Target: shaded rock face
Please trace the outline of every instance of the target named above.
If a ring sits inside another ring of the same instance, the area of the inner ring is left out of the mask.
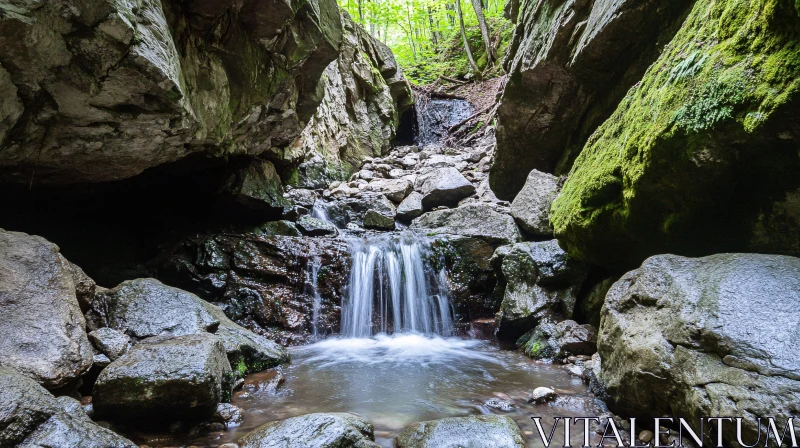
[[[653,254],[706,255],[719,252],[775,252],[790,255],[800,255],[800,213],[795,195],[800,184],[799,128],[800,94],[796,88],[800,68],[788,62],[799,58],[796,34],[800,28],[800,17],[793,2],[774,0],[743,2],[734,1],[695,2],[686,21],[638,85],[631,89],[611,116],[588,141],[552,209],[551,218],[557,238],[571,254],[594,263],[631,269]],[[752,41],[754,32],[763,37]]]
[[[593,355],[597,350],[597,332],[596,328],[588,324],[581,325],[572,320],[567,320],[556,323],[549,318],[545,318],[532,330],[521,337],[516,344],[525,354],[535,359],[561,361],[571,355]]]
[[[683,415],[691,422],[705,415],[746,415],[775,416],[781,432],[789,417],[798,415],[800,399],[800,367],[796,351],[797,330],[800,320],[796,305],[800,300],[800,259],[785,256],[746,254],[721,254],[695,259],[666,255],[651,257],[638,269],[627,273],[608,291],[597,345],[604,364],[600,375],[610,396],[609,405],[617,412],[640,416]],[[744,419],[742,440],[753,441],[758,438],[755,419]],[[724,432],[724,442],[733,445],[736,439],[734,425]]]
[[[647,67],[657,58],[661,46],[669,40],[691,3],[687,0],[667,3],[656,0],[549,0],[536,2],[508,2],[520,8],[518,22],[503,66],[509,75],[498,111],[497,149],[490,176],[491,185],[499,198],[511,200],[523,186],[532,168],[547,173],[565,173],[591,134],[611,113],[630,87],[640,80]]]
[[[109,181],[133,176],[148,168],[180,159],[192,153],[263,155],[278,162],[292,158],[284,150],[298,136],[322,99],[316,88],[325,67],[336,58],[343,38],[338,8],[334,0],[297,1],[187,2],[166,1],[113,2],[93,0],[64,8],[57,3],[4,5],[0,31],[0,90],[11,95],[3,101],[0,168],[4,180],[29,183],[35,167],[35,181],[53,184]]]
[[[343,12],[342,16],[343,42],[338,59],[327,67],[323,76],[324,95],[321,104],[298,140],[292,145],[291,152],[305,160],[289,178],[291,184],[308,188],[326,188],[330,182],[344,180],[361,165],[364,157],[379,156],[388,151],[397,129],[402,112],[408,108],[413,101],[409,86],[388,47],[371,36]]]
[[[487,448],[496,447],[522,448],[526,446],[520,429],[514,420],[509,417],[496,415],[480,415],[465,417],[456,417],[417,423],[403,430],[395,441],[398,448],[415,448],[438,447],[450,448],[463,447]]]
[[[56,388],[67,385],[88,371],[92,364],[93,352],[85,330],[86,324],[77,297],[72,265],[61,255],[57,246],[40,237],[0,229],[0,312],[3,316],[3,323],[0,327],[0,365],[16,369],[48,388]]]
[[[240,448],[289,448],[299,446],[314,448],[377,448],[381,446],[374,442],[373,427],[368,421],[353,414],[341,413],[314,413],[265,424],[238,441]]]
[[[232,373],[224,346],[218,337],[207,333],[168,338],[154,338],[137,345],[102,371],[93,389],[94,410],[98,418],[120,421],[137,420],[157,421],[162,423],[181,419],[196,420],[212,418],[220,401],[229,401],[232,387]]]
[[[578,292],[588,274],[588,267],[568,256],[558,245],[556,239],[547,242],[523,243],[498,248],[493,263],[500,268],[497,276],[501,279],[499,286],[502,290],[502,300],[497,317],[499,339],[514,340],[533,328],[545,317],[553,317],[570,318],[573,314]]]
[[[449,234],[466,236],[481,239],[492,245],[516,243],[521,239],[513,218],[509,215],[498,212],[495,208],[485,204],[475,203],[469,203],[454,209],[449,209],[430,212],[416,219],[412,223],[411,228],[432,235]]]
[[[346,241],[329,238],[304,238],[273,236],[234,235],[207,235],[185,240],[166,251],[157,261],[159,278],[166,282],[196,293],[205,300],[219,304],[228,316],[245,327],[283,344],[307,343],[311,334],[313,294],[309,289],[308,273],[314,260],[319,261],[318,290],[322,298],[319,320],[319,333],[324,334],[339,330],[340,306],[349,271],[350,255]]]
[[[549,174],[540,172],[536,170],[532,170],[529,175],[524,186],[511,204],[511,213],[520,228],[532,235],[537,236],[552,237],[553,230],[549,220],[549,214],[552,203],[556,198],[559,190],[558,178]]]
[[[0,446],[47,446],[69,448],[125,448],[136,447],[134,443],[94,423],[82,410],[79,402],[67,397],[57,399],[34,381],[10,368],[0,367],[0,424]]]
[[[283,196],[283,187],[279,176],[273,164],[265,160],[253,158],[238,166],[233,166],[223,181],[220,190],[222,196],[245,207],[277,216],[282,213],[284,208],[288,203]]]

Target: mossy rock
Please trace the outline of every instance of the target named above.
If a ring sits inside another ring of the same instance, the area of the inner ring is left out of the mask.
[[[752,232],[757,219],[770,214],[772,206],[800,185],[799,131],[796,124],[800,114],[800,18],[793,0],[721,0],[696,2],[685,23],[639,83],[631,89],[612,116],[590,137],[550,213],[556,236],[571,255],[596,263],[624,268],[635,266],[649,255],[667,252],[697,255],[723,251],[760,250]],[[797,240],[797,221],[791,221],[778,232],[789,240]]]

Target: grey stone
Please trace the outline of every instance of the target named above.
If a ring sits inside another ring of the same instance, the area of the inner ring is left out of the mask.
[[[380,448],[374,441],[373,426],[369,422],[352,414],[340,413],[317,413],[298,416],[284,420],[267,423],[238,441],[241,448],[291,448],[295,447],[316,448]]]
[[[558,178],[552,175],[534,170],[528,175],[525,185],[517,195],[511,205],[511,213],[522,230],[537,236],[548,236],[552,237],[553,229],[549,219],[550,208],[558,193]]]
[[[154,338],[137,345],[102,371],[95,384],[93,392],[94,409],[98,418],[120,421],[133,420],[168,421],[201,420],[211,418],[221,401],[229,401],[232,387],[232,371],[226,355],[225,347],[217,336],[205,333],[167,338]]]
[[[130,338],[125,334],[113,329],[107,327],[103,327],[89,333],[89,339],[95,347],[112,361],[123,355],[128,349],[130,345]]]
[[[363,223],[365,228],[383,230],[393,230],[395,226],[394,216],[388,216],[371,209],[366,212]]]
[[[423,214],[422,199],[423,195],[417,191],[412,191],[400,204],[397,209],[397,215],[398,219],[407,220],[411,220]]]
[[[368,184],[373,191],[378,191],[384,194],[387,198],[396,203],[400,202],[411,192],[413,187],[411,183],[404,179],[375,179]]]
[[[136,447],[134,443],[92,422],[83,410],[79,402],[69,397],[56,398],[30,378],[10,368],[0,367],[0,446],[78,448],[120,448]]]
[[[366,212],[371,209],[386,216],[394,216],[396,213],[396,207],[386,196],[378,192],[363,191],[357,197],[338,199],[327,204],[326,209],[329,219],[339,227],[344,228],[349,223],[354,223],[361,226],[363,222]]]
[[[396,440],[396,448],[455,448],[459,447],[474,448],[481,448],[512,447],[524,448],[525,444],[522,432],[514,420],[508,417],[495,415],[477,415],[479,416],[455,417],[417,423],[408,427],[401,432]]]
[[[338,230],[336,226],[328,222],[309,216],[304,216],[297,220],[296,225],[303,234],[307,236],[334,236],[338,235]]]
[[[449,234],[467,236],[482,239],[492,244],[509,244],[518,242],[521,237],[512,217],[498,212],[488,205],[477,203],[470,203],[457,208],[429,212],[416,219],[412,222],[411,228],[424,231],[429,234]]]
[[[283,186],[279,175],[271,162],[257,158],[253,158],[240,165],[231,168],[220,188],[220,194],[233,202],[253,210],[276,214],[281,213],[288,202],[283,195]]]
[[[450,167],[446,167],[428,171],[421,174],[416,180],[414,188],[423,195],[422,204],[425,210],[429,210],[437,206],[443,205],[448,206],[456,205],[462,199],[475,193],[475,188],[457,169]]]
[[[553,389],[545,387],[537,387],[532,391],[531,396],[528,401],[532,403],[540,404],[548,402],[553,401],[557,398],[557,394]]]
[[[3,323],[0,327],[0,365],[14,368],[48,388],[59,388],[77,379],[89,370],[92,364],[93,351],[85,330],[86,324],[77,298],[72,266],[60,253],[57,246],[40,237],[0,229],[0,312],[3,317]]]
[[[567,320],[556,323],[548,317],[544,317],[535,328],[521,337],[517,342],[518,347],[526,354],[534,359],[563,361],[567,357],[571,355],[593,355],[597,350],[597,330],[592,326],[588,324],[581,325],[572,320]]]
[[[224,424],[226,428],[236,427],[242,424],[244,417],[244,411],[240,408],[229,403],[220,403],[217,407],[213,419]]]
[[[603,364],[600,376],[610,396],[608,402],[614,412],[645,417],[652,417],[679,412],[691,423],[706,415],[738,416],[742,415],[775,416],[781,431],[787,419],[797,415],[800,401],[800,359],[797,355],[797,329],[800,325],[800,259],[786,256],[750,254],[719,254],[701,258],[687,258],[674,255],[659,255],[647,259],[640,268],[624,275],[608,292],[603,310],[598,345]],[[758,437],[755,419],[744,418],[742,428],[742,440],[754,440]],[[723,443],[737,444],[735,427],[723,432]]]

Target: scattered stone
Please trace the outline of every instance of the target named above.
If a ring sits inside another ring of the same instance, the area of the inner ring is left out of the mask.
[[[538,236],[552,237],[553,229],[549,219],[550,208],[558,193],[558,178],[552,175],[532,169],[524,186],[514,199],[511,205],[511,213],[521,229],[533,235]]]
[[[396,203],[400,202],[412,191],[413,187],[410,182],[404,179],[374,179],[369,184],[372,190],[383,193],[387,198]]]
[[[130,338],[125,334],[111,328],[103,327],[89,333],[89,338],[97,350],[98,350],[112,361],[115,360],[124,354],[130,346]]]
[[[244,448],[291,448],[295,447],[326,448],[353,447],[358,448],[380,448],[374,441],[373,428],[371,423],[355,415],[344,413],[316,413],[298,416],[284,420],[267,423],[239,440],[239,447]]]
[[[654,438],[654,434],[652,431],[646,430],[642,430],[638,435],[638,440],[643,443],[645,444],[649,444]]]
[[[109,365],[112,362],[110,358],[104,354],[100,353],[98,353],[93,356],[93,365],[102,369]]]
[[[478,415],[476,416],[445,418],[438,420],[419,422],[408,427],[399,434],[396,440],[396,448],[456,447],[489,448],[503,447],[507,448],[526,447],[521,430],[514,420],[506,416],[492,415]]]
[[[449,167],[432,170],[422,174],[416,179],[415,189],[423,194],[422,203],[424,209],[429,210],[440,205],[452,206],[456,205],[461,199],[471,195],[475,192],[475,188],[456,168]]]
[[[398,219],[409,221],[423,214],[422,199],[423,195],[417,191],[412,191],[400,204],[397,209],[397,215]]]
[[[531,396],[528,401],[532,403],[540,404],[553,401],[557,398],[556,392],[552,389],[545,387],[538,387],[533,390]]]
[[[240,426],[244,418],[244,413],[242,409],[229,403],[219,403],[216,410],[212,420],[225,424],[225,428],[230,428]]]
[[[301,188],[290,188],[284,195],[285,199],[289,200],[292,204],[301,206],[307,209],[312,209],[318,197],[317,193],[314,190]]]
[[[332,224],[310,216],[304,216],[297,220],[296,225],[303,234],[307,236],[334,236],[338,235],[338,230],[336,226]]]

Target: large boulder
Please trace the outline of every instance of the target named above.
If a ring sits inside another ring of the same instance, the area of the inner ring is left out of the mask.
[[[433,235],[449,234],[466,236],[481,239],[491,244],[497,245],[502,244],[511,244],[520,241],[520,235],[513,218],[509,215],[498,212],[491,206],[479,203],[469,203],[454,209],[448,209],[429,212],[414,220],[411,224],[411,228]]]
[[[419,192],[413,191],[397,206],[397,218],[402,220],[409,221],[423,214],[424,210],[422,204],[423,195]]]
[[[611,113],[630,88],[640,80],[647,67],[657,58],[662,45],[669,40],[691,4],[690,0],[677,0],[668,4],[658,0],[567,0],[548,0],[533,2],[510,0],[507,4],[521,6],[515,31],[504,64],[505,71],[509,74],[498,109],[497,146],[490,174],[491,187],[500,199],[511,200],[520,191],[532,169],[548,173],[566,174],[583,146],[595,130]]]
[[[416,180],[414,189],[423,195],[421,201],[424,209],[429,210],[438,206],[454,206],[462,199],[467,197],[475,193],[475,188],[456,168],[450,167],[444,167],[430,170],[419,175]]]
[[[10,368],[0,367],[0,446],[79,448],[127,448],[136,447],[134,443],[92,422],[83,410],[78,402],[68,397],[56,398],[30,378]]]
[[[385,195],[379,192],[364,191],[358,190],[358,193],[351,197],[339,198],[325,204],[325,209],[329,219],[340,228],[346,228],[348,223],[352,223],[359,226],[363,226],[365,216],[369,209],[386,216],[395,216],[396,212],[396,206]]]
[[[233,376],[223,343],[217,336],[205,333],[191,335],[152,339],[138,344],[103,370],[95,383],[92,395],[95,415],[99,418],[119,421],[144,420],[161,422],[210,419],[214,414],[219,403],[230,400]]]
[[[396,440],[396,448],[455,448],[459,447],[480,448],[493,448],[497,447],[522,448],[526,447],[521,430],[515,421],[509,417],[496,415],[479,415],[464,417],[455,417],[417,423],[408,427],[401,432]]]
[[[514,199],[511,205],[511,214],[521,229],[532,235],[543,237],[552,237],[553,229],[549,219],[550,208],[558,193],[558,178],[552,175],[533,170],[529,174],[524,186]]]
[[[306,215],[299,218],[296,223],[297,227],[303,235],[312,236],[336,236],[339,232],[335,225],[326,221]]]
[[[491,244],[481,239],[461,236],[442,235],[431,239],[431,249],[433,254],[430,258],[432,264],[436,271],[446,271],[446,281],[448,285],[450,301],[456,315],[460,319],[469,321],[480,318],[488,318],[493,317],[500,305],[498,298],[493,292],[497,282],[496,274],[490,261],[495,250]]]
[[[598,346],[603,364],[600,375],[609,395],[609,405],[616,412],[645,417],[681,415],[693,426],[701,416],[775,416],[781,432],[789,418],[798,416],[800,396],[800,360],[797,356],[797,330],[800,325],[800,259],[784,256],[748,254],[721,254],[695,259],[671,255],[652,256],[638,269],[624,275],[608,292],[603,310]],[[742,440],[753,441],[758,438],[755,418],[743,418]],[[735,425],[728,425],[722,436],[725,444],[736,445]],[[717,440],[715,434],[707,434],[707,440]]]
[[[154,279],[138,279],[125,282],[114,289],[98,294],[89,317],[92,324],[99,327],[107,327],[124,333],[138,340],[155,336],[178,336],[211,332],[216,334],[223,343],[230,362],[240,376],[281,364],[289,360],[286,351],[279,345],[236,324],[217,307],[184,290],[168,286]],[[91,333],[96,335],[102,328]]]
[[[800,92],[797,88],[800,67],[793,63],[800,55],[795,35],[800,29],[800,20],[795,3],[789,0],[728,1],[696,2],[681,28],[637,86],[631,89],[610,118],[596,131],[580,155],[550,213],[556,236],[571,254],[593,263],[629,269],[639,265],[647,256],[663,253],[706,255],[721,252],[770,252],[800,256],[800,156],[796,150],[800,142]]]
[[[579,291],[588,274],[588,267],[582,263],[573,259],[560,248],[556,239],[545,242],[527,242],[497,249],[495,257],[500,258],[495,262],[500,268],[498,273],[503,289],[503,297],[497,317],[498,323],[498,338],[513,340],[535,327],[545,317],[559,317],[568,319],[572,316]]]
[[[0,312],[3,317],[3,323],[0,327],[0,365],[17,369],[48,388],[59,388],[77,379],[89,370],[92,364],[93,350],[86,333],[86,324],[77,298],[72,266],[60,253],[57,246],[40,237],[0,229]]]
[[[343,36],[339,11],[335,0],[268,2],[252,1],[190,2],[168,1],[118,2],[100,0],[78,3],[66,9],[58,4],[29,2],[0,6],[0,57],[2,90],[10,95],[2,107],[2,122],[22,132],[2,132],[0,170],[3,181],[27,184],[31,181],[55,184],[110,181],[134,176],[146,169],[201,153],[218,157],[234,154],[264,155],[274,160],[294,163],[293,154],[285,150],[301,132],[323,98],[316,88],[326,66],[337,57]]]
[[[353,414],[341,413],[314,413],[265,424],[238,441],[240,448],[289,448],[302,446],[308,448],[380,448],[378,444],[374,442],[373,427],[369,422]]]
[[[221,196],[240,206],[269,215],[280,216],[288,202],[284,197],[281,179],[272,163],[258,158],[252,158],[231,167],[226,175],[220,188]]]
[[[370,189],[383,193],[387,198],[396,203],[401,202],[411,192],[413,187],[410,181],[403,179],[375,179],[369,182]]]

